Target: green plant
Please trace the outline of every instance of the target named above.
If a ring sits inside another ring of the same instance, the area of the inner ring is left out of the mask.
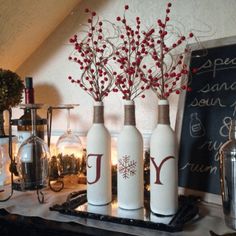
[[[22,100],[23,92],[24,88],[24,84],[19,75],[9,70],[1,69],[0,67],[0,136],[4,136],[5,134],[4,129],[4,125],[3,112],[8,109],[14,107],[19,104]]]

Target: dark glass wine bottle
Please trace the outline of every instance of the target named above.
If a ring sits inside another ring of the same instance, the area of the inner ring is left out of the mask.
[[[40,158],[37,158],[37,156],[28,155],[24,155],[21,159],[21,172],[24,185],[24,190],[34,190],[41,187],[38,184],[41,180],[39,168],[41,168],[38,163]],[[24,113],[18,120],[17,124],[18,142],[19,147],[25,141],[31,136],[32,132],[32,128],[31,109],[25,107]],[[34,104],[34,94],[33,81],[32,77],[25,77],[25,104]],[[46,120],[41,118],[40,116],[36,114],[36,135],[40,138],[44,140],[45,128]],[[37,152],[33,152],[30,149],[29,152],[33,153],[37,153],[37,155],[40,155],[41,149],[37,147]]]
[[[24,108],[24,113],[18,120],[17,130],[18,136],[18,143],[19,145],[29,137],[30,137],[32,130],[31,111],[30,109],[26,108],[25,110]],[[33,81],[32,77],[26,77],[25,80],[25,104],[34,104],[34,94]],[[45,119],[43,119],[38,115],[36,115],[36,135],[42,139],[44,139],[44,133],[45,135],[44,129]]]

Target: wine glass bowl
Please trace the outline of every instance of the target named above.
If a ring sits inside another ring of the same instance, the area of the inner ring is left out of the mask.
[[[51,177],[55,179],[59,177],[61,177],[70,176],[72,180],[74,175],[75,176],[79,176],[81,172],[83,163],[83,148],[82,143],[78,135],[77,135],[73,132],[72,131],[70,127],[70,110],[75,108],[73,107],[78,106],[78,104],[62,104],[64,105],[59,105],[55,107],[50,108],[53,109],[65,109],[67,112],[67,126],[66,130],[58,139],[56,143],[55,156],[53,156],[53,161],[51,170],[52,172]],[[57,165],[57,170],[58,172],[56,174],[55,168]]]
[[[80,138],[76,135],[70,130],[69,130],[64,133],[64,134],[60,136],[56,144],[56,150],[59,167],[59,175],[61,176],[77,174],[80,172],[82,163],[82,155],[83,149],[82,144]]]
[[[21,188],[24,190],[34,190],[41,189],[47,187],[48,171],[48,164],[50,156],[49,150],[47,144],[40,138],[36,136],[32,135],[22,143],[18,151],[17,160],[18,165],[17,166],[17,170],[19,174],[21,181]]]
[[[43,104],[22,104],[20,106],[31,110],[32,133],[31,136],[24,141],[20,146],[17,155],[17,170],[19,174],[21,185],[21,190],[38,190],[48,186],[48,164],[50,160],[50,154],[48,146],[44,141],[44,140],[37,136],[36,127],[36,110],[42,108]]]

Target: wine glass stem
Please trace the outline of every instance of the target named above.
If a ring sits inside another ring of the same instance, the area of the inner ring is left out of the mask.
[[[31,109],[31,113],[32,127],[32,133],[35,137],[36,135],[36,109],[32,108]]]
[[[70,110],[68,107],[67,112],[67,131],[70,132]]]

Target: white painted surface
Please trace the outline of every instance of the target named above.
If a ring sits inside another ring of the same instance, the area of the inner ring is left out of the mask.
[[[151,211],[157,214],[166,215],[173,215],[177,212],[178,206],[178,163],[176,149],[176,142],[175,135],[173,131],[168,124],[157,124],[157,125],[151,136],[150,145],[150,158],[151,156],[150,165],[150,205]],[[158,105],[163,106],[168,104],[168,102],[164,100],[160,100]]]
[[[87,199],[89,204],[96,205],[104,205],[110,203],[112,200],[111,163],[111,137],[109,132],[103,123],[93,123],[87,135],[87,156],[86,167],[87,173],[86,171],[87,177]],[[102,102],[95,102],[93,106],[102,106]]]
[[[117,202],[119,207],[123,209],[132,210],[142,208],[144,205],[144,199],[143,188],[144,184],[143,169],[143,140],[142,136],[140,132],[135,125],[124,125],[117,139],[117,156],[118,160],[117,165]],[[124,105],[135,105],[133,101],[124,101]]]

